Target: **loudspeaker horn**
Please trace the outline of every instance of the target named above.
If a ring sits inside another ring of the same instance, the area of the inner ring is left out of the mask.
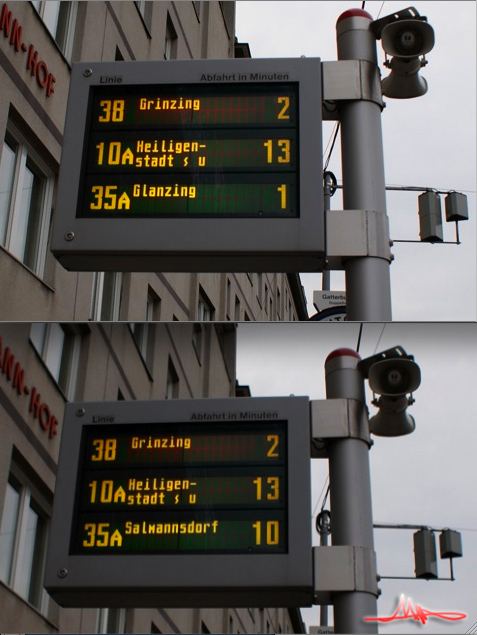
[[[380,395],[393,396],[405,395],[414,392],[419,386],[421,382],[421,375],[419,366],[413,361],[408,359],[393,358],[385,360],[379,361],[372,365],[369,371],[369,384],[372,391]]]
[[[427,93],[428,87],[427,81],[419,75],[420,63],[419,58],[412,58],[408,60],[405,59],[393,58],[389,64],[391,70],[391,74],[382,80],[382,94],[390,98],[401,99],[406,99],[418,97]]]
[[[382,46],[385,52],[393,57],[406,58],[416,57],[424,55],[433,49],[435,42],[434,30],[426,21],[414,19],[407,20],[399,20],[385,26],[382,31]]]
[[[369,420],[369,424],[370,432],[377,436],[391,437],[408,435],[414,431],[416,426],[415,419],[407,413],[408,401],[406,397],[395,399],[388,397],[379,397],[377,404],[379,408],[379,412]]]

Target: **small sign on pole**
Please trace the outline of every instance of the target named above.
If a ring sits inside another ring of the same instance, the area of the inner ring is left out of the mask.
[[[326,290],[324,291],[314,291],[313,296],[313,303],[318,312],[314,318],[315,321],[342,321],[346,320],[346,291],[334,291]]]

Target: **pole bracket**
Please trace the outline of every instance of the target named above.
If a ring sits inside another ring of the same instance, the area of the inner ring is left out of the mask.
[[[366,405],[360,401],[348,398],[339,398],[335,399],[315,400],[310,401],[311,417],[311,458],[328,458],[328,444],[336,439],[352,438],[361,440],[371,446],[368,418],[368,413]]]
[[[377,65],[366,60],[341,60],[322,62],[322,78],[323,120],[339,120],[339,102],[362,100],[375,102],[382,110],[384,106],[382,95],[380,72]]]
[[[378,597],[379,593],[378,589],[376,559],[375,551],[368,547],[351,546],[345,545],[343,546],[325,546],[313,547],[313,575],[314,579],[313,598],[313,604],[328,605],[333,603],[333,594],[347,592],[363,592],[372,594]]]
[[[391,262],[393,258],[390,250],[389,219],[386,213],[380,211],[358,210],[325,210],[326,244],[326,269],[335,270],[341,270],[345,268],[345,261],[350,258],[359,257],[372,257],[385,259]]]

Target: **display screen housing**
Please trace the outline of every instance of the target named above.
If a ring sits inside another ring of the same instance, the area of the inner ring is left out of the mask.
[[[321,61],[314,58],[291,59],[183,60],[144,62],[102,62],[73,64],[67,110],[51,245],[53,254],[65,268],[76,271],[275,272],[322,271],[325,249],[322,174],[322,124]]]
[[[46,565],[45,588],[61,606],[101,606],[130,607],[307,606],[312,602],[311,492],[310,475],[310,405],[308,397],[276,397],[67,403],[65,410]]]

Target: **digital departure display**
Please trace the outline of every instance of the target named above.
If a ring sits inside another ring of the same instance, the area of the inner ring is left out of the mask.
[[[310,606],[313,592],[313,568],[311,526],[311,430],[309,397],[242,397],[104,401],[66,403],[45,569],[45,589],[61,607],[216,607]]]
[[[71,554],[242,553],[255,554],[288,552],[287,506],[288,502],[287,449],[287,421],[264,422],[249,421],[238,425],[232,422],[212,422],[200,427],[190,423],[155,423],[114,426],[91,425],[83,428],[70,549]]]
[[[298,86],[296,82],[266,84],[170,85],[92,86],[88,111],[77,213],[77,218],[196,217],[271,217],[295,218],[299,216],[299,177]]]

